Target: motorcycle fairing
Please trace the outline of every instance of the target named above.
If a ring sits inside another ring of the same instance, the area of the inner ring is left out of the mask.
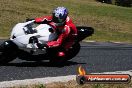
[[[39,42],[43,43],[44,44],[48,42],[49,41],[51,41],[57,38],[57,35],[58,34],[49,32],[49,28],[50,28],[52,27],[46,24],[41,24],[34,28],[30,29],[29,29],[30,28],[26,25],[28,25],[32,26],[34,21],[28,21],[30,22],[20,23],[16,24],[11,33],[10,41],[11,39],[17,46],[22,47],[28,47],[26,46],[30,43],[29,42],[30,37],[35,36],[38,38]],[[36,32],[31,33],[31,31],[32,30],[36,30]],[[28,31],[27,30],[30,30],[30,32],[29,33],[25,33]]]

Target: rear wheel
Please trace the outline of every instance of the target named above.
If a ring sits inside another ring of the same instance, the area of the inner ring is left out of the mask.
[[[74,57],[79,53],[80,49],[80,43],[75,43],[68,51],[65,59],[68,60],[72,59]]]
[[[80,50],[80,44],[79,43],[75,43],[66,53],[66,56],[64,57],[57,57],[57,56],[52,58],[50,61],[51,63],[62,64],[76,56],[79,52]]]
[[[64,64],[67,60],[66,61],[65,57],[56,57],[58,56],[55,57],[50,59],[50,63],[53,65],[60,65]]]

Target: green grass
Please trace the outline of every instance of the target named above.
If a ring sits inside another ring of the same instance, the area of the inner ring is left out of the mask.
[[[88,38],[85,39],[90,40],[101,41],[105,42],[108,41],[125,42],[132,43],[132,8],[122,7],[117,6],[113,5],[98,3],[93,0],[0,0],[0,36],[1,38],[10,36],[10,32],[12,28],[16,23],[20,22],[24,22],[26,18],[33,18],[42,16],[47,15],[51,15],[51,13],[52,9],[58,6],[64,6],[68,8],[69,10],[69,15],[73,20],[73,22],[77,25],[90,26],[94,28],[95,30],[95,34],[92,36]]]

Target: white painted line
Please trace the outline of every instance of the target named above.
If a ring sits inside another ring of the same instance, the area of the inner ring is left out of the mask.
[[[84,42],[90,42],[93,43],[98,41],[90,40],[81,40]]]
[[[129,71],[119,71],[111,72],[107,72],[97,73],[98,74],[130,74],[128,75],[132,76],[132,70],[127,70]],[[92,73],[95,74],[96,74],[96,73]]]
[[[30,79],[20,80],[6,81],[0,82],[0,88],[6,88],[11,87],[18,86],[22,85],[21,86],[27,85],[38,84],[45,84],[55,82],[59,82],[59,81],[63,82],[67,82],[71,80],[75,80],[76,79],[76,75],[68,75],[70,76],[66,76],[52,77],[40,78]]]
[[[67,82],[71,80],[76,80],[76,75],[67,75],[69,76],[64,76],[52,77],[40,78],[30,79],[20,80],[6,81],[0,82],[0,88],[7,88],[17,86],[34,85],[32,84],[44,84],[56,82]],[[132,76],[132,70],[128,70],[130,71],[123,71],[109,72],[95,73],[89,73],[92,74],[128,74]]]

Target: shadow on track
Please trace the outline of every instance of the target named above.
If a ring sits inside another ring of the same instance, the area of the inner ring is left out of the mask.
[[[61,68],[61,67],[74,65],[83,64],[87,64],[85,63],[81,63],[70,61],[66,61],[68,62],[58,64],[54,63],[53,65],[53,63],[45,62],[39,61],[41,62],[28,62],[14,63],[9,63],[5,65],[4,63],[4,65],[0,65],[1,66],[10,66],[23,67],[57,67]]]

